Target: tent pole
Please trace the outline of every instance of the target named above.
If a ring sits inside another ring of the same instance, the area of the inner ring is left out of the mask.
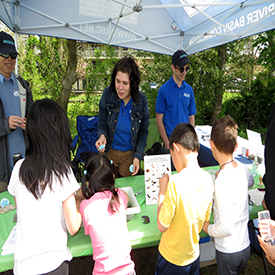
[[[126,5],[125,3],[119,3],[118,1],[114,1],[122,5],[121,11],[119,15],[115,25],[112,33],[107,44],[108,45],[110,45],[112,39],[118,24],[120,19],[123,15],[122,13],[124,8]],[[139,6],[142,0],[140,0],[139,4],[136,5]],[[123,1],[125,2],[128,0]],[[111,24],[111,21],[110,22]]]
[[[15,34],[15,39],[14,37],[15,42],[15,46],[17,51],[18,51],[18,35],[16,31]],[[15,69],[15,73],[17,77],[18,75],[18,58],[16,58]]]
[[[122,13],[124,8],[124,4],[121,9],[120,13],[118,17],[115,25],[111,35],[107,44],[108,45],[110,45],[112,39],[116,29],[119,21],[120,19],[123,15]]]
[[[183,50],[183,44],[184,32],[182,31],[180,31],[179,44],[179,50]]]

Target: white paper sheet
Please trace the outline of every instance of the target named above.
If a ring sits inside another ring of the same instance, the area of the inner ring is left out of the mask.
[[[258,206],[262,204],[262,201],[264,197],[265,193],[264,191],[260,191],[257,189],[251,189],[253,190],[249,190],[248,192],[250,196],[251,201],[256,205]]]
[[[249,142],[249,145],[251,149],[251,154],[253,154],[257,156],[264,157],[263,152],[264,154],[264,151],[262,143],[261,134],[257,132],[252,131],[248,129],[247,130],[247,134]]]
[[[164,154],[160,155],[144,156],[144,165],[145,183],[146,201],[146,205],[148,205],[157,204],[158,200],[159,186],[159,180],[164,174],[168,174],[170,178],[171,174],[171,159],[170,154]]]
[[[2,248],[1,256],[2,254],[2,256],[12,254],[14,253],[15,246],[16,232],[16,225],[15,225],[12,230],[7,239]]]

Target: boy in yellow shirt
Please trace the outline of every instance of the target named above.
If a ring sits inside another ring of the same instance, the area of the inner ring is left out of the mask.
[[[170,179],[168,175],[164,175],[159,182],[159,195],[157,217],[159,230],[163,233],[159,245],[159,252],[155,275],[170,274],[176,275],[179,274],[199,274],[199,234],[202,228],[204,221],[209,221],[211,210],[213,191],[213,182],[210,174],[199,167],[197,158],[200,144],[193,126],[186,123],[180,123],[174,129],[170,137],[170,153],[175,167],[178,173],[172,175]]]

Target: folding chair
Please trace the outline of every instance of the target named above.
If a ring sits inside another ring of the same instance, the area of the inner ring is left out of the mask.
[[[94,143],[98,140],[97,134],[98,116],[78,116],[76,120],[77,120],[77,128],[78,136],[77,134],[71,144],[71,150],[73,154],[74,158],[72,162],[74,174],[79,181],[81,177],[81,169],[90,157],[91,157],[95,154],[99,153]]]

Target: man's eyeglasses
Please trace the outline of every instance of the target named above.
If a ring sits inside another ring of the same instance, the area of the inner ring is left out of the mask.
[[[16,59],[18,54],[16,53],[8,53],[6,54],[0,53],[0,57],[1,56],[5,58],[9,58],[9,55],[12,59]]]
[[[184,73],[182,72],[186,71],[186,73],[190,70],[190,66],[185,67],[181,68],[180,68],[176,65],[175,67],[181,72],[179,73]]]

